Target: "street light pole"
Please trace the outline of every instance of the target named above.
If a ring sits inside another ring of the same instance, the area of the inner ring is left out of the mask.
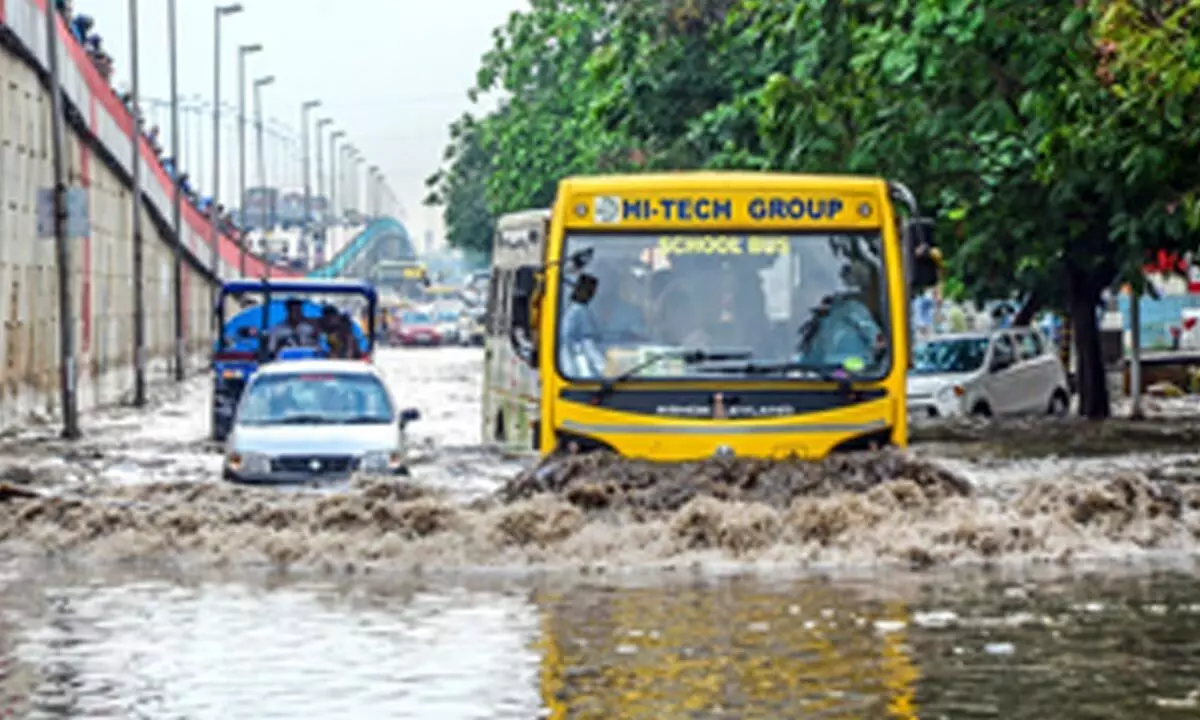
[[[140,149],[143,124],[143,118],[140,106],[138,14],[138,0],[128,0],[128,11],[130,27],[131,67],[131,105],[134,115],[132,127],[132,223],[133,243],[134,365],[134,388],[133,407],[142,407],[146,406],[145,343],[144,270],[142,219],[142,159]]]
[[[267,176],[264,133],[264,124],[262,106],[261,89],[275,82],[275,77],[272,75],[254,80],[254,109],[256,121],[256,144],[258,168],[258,175],[260,186],[265,190],[269,185]],[[261,214],[261,231],[266,235],[269,224],[267,198],[263,199]]]
[[[213,121],[213,178],[211,200],[209,209],[211,253],[211,271],[219,278],[219,250],[220,236],[218,208],[220,193],[220,139],[221,135],[220,68],[221,54],[220,33],[221,19],[243,11],[243,6],[239,3],[214,7],[214,62]],[[214,287],[214,298],[217,291]]]
[[[182,279],[184,242],[182,235],[181,209],[182,197],[181,187],[183,171],[180,155],[180,103],[178,89],[177,0],[168,0],[168,21],[171,104],[171,128],[172,156],[174,160],[174,171],[172,194],[173,259],[172,280],[174,303],[174,376],[177,383],[184,380],[184,327]]]
[[[366,163],[366,158],[360,152],[356,159],[354,170],[355,204],[355,208],[365,221],[367,214],[367,210],[365,202],[365,190],[363,187],[363,169]]]
[[[247,256],[246,239],[246,220],[245,207],[246,185],[246,124],[245,105],[246,83],[246,59],[248,55],[261,52],[263,47],[260,43],[239,46],[239,86],[238,109],[239,167],[238,213],[239,217],[238,229],[239,259],[239,276],[244,278],[246,274],[246,260]]]
[[[322,131],[325,126],[332,124],[333,120],[330,118],[322,118],[317,121],[316,126],[316,140],[315,144],[316,158],[316,173],[317,197],[324,197],[325,193],[324,188]],[[328,199],[326,196],[326,213],[328,209],[327,203]],[[322,226],[325,219],[323,214],[322,219]]]
[[[321,100],[311,100],[301,104],[301,123],[302,183],[304,190],[304,217],[302,225],[302,233],[307,231],[311,216],[311,171],[310,162],[309,131],[310,125],[308,119],[309,112],[321,105]]]
[[[330,134],[329,143],[329,197],[328,199],[330,212],[336,224],[338,217],[338,208],[336,202],[336,194],[337,184],[336,180],[338,167],[336,145],[338,140],[346,136],[345,131],[337,131]]]
[[[344,218],[351,215],[352,207],[353,189],[351,175],[355,155],[357,151],[353,145],[348,144],[343,146],[340,158],[341,166],[341,175],[339,182],[343,189],[342,196],[342,206],[341,211]]]
[[[53,133],[54,186],[53,191],[54,222],[57,274],[58,278],[60,386],[63,421],[62,437],[75,440],[80,437],[76,399],[73,308],[71,292],[71,254],[67,234],[68,229],[66,144],[64,107],[59,62],[59,40],[57,32],[58,13],[52,4],[47,3],[45,14],[50,77]]]

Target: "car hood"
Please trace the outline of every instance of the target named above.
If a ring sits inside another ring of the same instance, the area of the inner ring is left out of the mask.
[[[932,395],[945,386],[965,383],[972,377],[972,373],[939,373],[935,374],[910,375],[907,379],[907,392],[911,395]]]
[[[249,426],[236,426],[229,440],[229,447],[233,450],[243,452],[259,452],[269,454],[295,454],[318,455],[355,454],[378,450],[388,451],[397,449],[400,442],[400,430],[396,424],[388,424]]]

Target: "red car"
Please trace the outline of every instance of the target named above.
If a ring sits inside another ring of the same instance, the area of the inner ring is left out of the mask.
[[[441,344],[442,338],[436,327],[435,318],[429,313],[421,311],[406,311],[401,315],[399,325],[394,329],[396,341],[402,346],[408,347],[415,346],[437,346]]]

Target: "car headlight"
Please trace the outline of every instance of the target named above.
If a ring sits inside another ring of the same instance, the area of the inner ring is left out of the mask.
[[[937,400],[941,402],[948,402],[954,398],[954,390],[953,386],[947,385],[940,388],[936,394]]]
[[[245,474],[262,474],[270,472],[271,468],[270,459],[266,454],[251,452],[239,452],[235,451],[228,454],[225,461],[226,467],[232,471]]]
[[[369,472],[383,472],[394,471],[400,468],[403,464],[403,454],[398,451],[372,451],[363,455],[360,462],[359,467],[362,471]]]

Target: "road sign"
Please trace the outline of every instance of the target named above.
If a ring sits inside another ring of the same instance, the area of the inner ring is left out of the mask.
[[[72,239],[84,238],[90,234],[90,222],[88,196],[87,190],[82,187],[69,187],[67,191],[67,238]],[[37,194],[37,233],[39,238],[50,239],[55,238],[54,217],[54,192],[52,188],[40,188]]]

